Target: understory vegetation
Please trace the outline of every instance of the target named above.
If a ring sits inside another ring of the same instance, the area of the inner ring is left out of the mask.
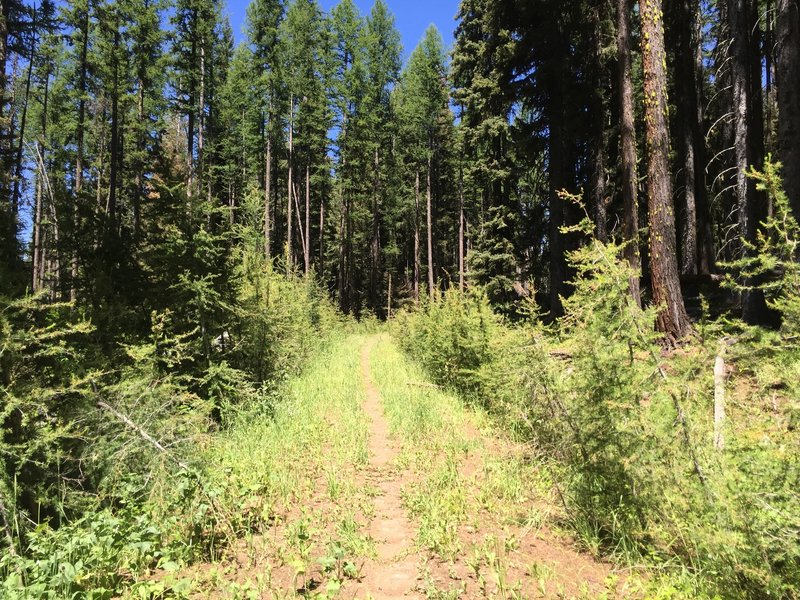
[[[800,599],[800,0],[395,0],[116,0],[1,0],[0,5],[0,600],[220,597],[238,599],[395,597],[420,593],[431,599]]]
[[[206,452],[243,414],[270,419],[284,410],[285,387],[345,324],[313,280],[277,275],[259,254],[249,251],[246,229],[234,250],[237,267],[231,281],[235,291],[226,300],[215,295],[212,288],[195,288],[178,309],[152,313],[152,333],[147,339],[132,339],[107,354],[96,336],[96,326],[69,303],[53,304],[39,297],[3,302],[0,311],[3,342],[0,352],[0,392],[3,396],[2,419],[7,425],[0,440],[0,452],[6,467],[0,475],[0,516],[6,547],[0,559],[0,596],[30,598],[112,597],[135,582],[137,574],[152,569],[175,571],[181,564],[218,557],[221,549],[251,527],[253,516],[240,508],[256,488],[238,485],[236,478],[215,477]],[[196,311],[195,319],[176,318],[176,310]],[[158,590],[142,582],[142,598]],[[182,331],[175,323],[201,324]]]
[[[404,349],[423,364],[431,376],[485,410],[523,441],[532,442],[531,458],[546,464],[562,507],[560,522],[591,552],[654,568],[654,581],[668,581],[675,597],[792,598],[800,587],[800,499],[796,491],[800,485],[800,435],[797,430],[800,364],[796,310],[800,295],[797,276],[797,225],[789,212],[774,165],[763,174],[750,174],[775,201],[775,215],[766,221],[753,258],[731,266],[730,286],[736,288],[760,275],[770,305],[784,316],[780,331],[755,328],[724,316],[712,319],[705,313],[690,341],[665,352],[654,329],[655,309],[640,309],[629,293],[630,270],[619,245],[592,240],[569,257],[576,274],[563,317],[549,326],[528,318],[514,324],[496,315],[480,290],[464,295],[450,291],[420,310],[400,314],[393,327]],[[714,372],[720,358],[726,365],[723,382]]]

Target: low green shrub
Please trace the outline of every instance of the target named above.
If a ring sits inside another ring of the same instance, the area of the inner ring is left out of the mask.
[[[494,315],[478,291],[462,297],[456,291],[399,317],[394,326],[400,345],[438,381],[486,407],[547,459],[564,512],[561,519],[590,550],[637,563],[644,560],[662,575],[658,594],[673,586],[675,597],[765,598],[796,597],[800,589],[800,504],[796,491],[800,485],[800,462],[796,451],[800,439],[793,421],[799,394],[790,374],[800,372],[792,340],[793,266],[779,269],[790,280],[772,286],[771,303],[785,314],[781,332],[768,332],[723,320],[704,324],[704,341],[693,339],[681,348],[665,353],[654,329],[656,307],[642,310],[629,296],[629,267],[621,258],[621,246],[589,239],[569,257],[576,272],[572,295],[564,300],[565,316],[550,328],[533,321],[511,325]],[[727,354],[738,368],[728,387],[728,418],[724,427],[725,447],[715,447],[713,366],[722,338],[733,344]]]
[[[72,304],[51,304],[37,297],[14,301],[0,300],[0,493],[0,594],[10,598],[115,597],[121,587],[129,587],[141,572],[151,569],[173,570],[192,561],[216,558],[228,542],[263,526],[263,517],[240,510],[254,491],[237,489],[209,475],[201,457],[210,437],[245,414],[272,414],[275,403],[280,401],[283,383],[306,366],[344,322],[312,277],[279,274],[261,254],[258,217],[243,220],[230,256],[232,289],[220,294],[218,283],[184,273],[171,292],[187,299],[184,304],[152,313],[147,335],[120,337],[109,351],[109,335],[93,336],[95,329]]]

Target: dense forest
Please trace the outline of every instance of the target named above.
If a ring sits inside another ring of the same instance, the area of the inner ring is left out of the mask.
[[[558,195],[563,190],[579,195],[595,224],[596,237],[629,239],[629,261],[644,270],[642,293],[668,308],[659,319],[662,330],[679,339],[689,327],[681,299],[747,252],[772,207],[745,172],[761,168],[767,154],[783,162],[783,179],[791,207],[798,212],[798,38],[795,3],[668,2],[650,14],[627,5],[533,2],[465,2],[459,7],[455,46],[449,56],[438,31],[428,30],[403,67],[400,40],[387,5],[379,2],[365,18],[347,1],[326,15],[315,2],[254,2],[247,13],[246,41],[236,46],[220,2],[134,3],[4,4],[2,107],[3,123],[3,282],[8,294],[45,291],[50,298],[92,307],[92,319],[129,308],[138,314],[133,332],[146,330],[150,310],[135,308],[188,266],[155,262],[168,251],[170,232],[191,251],[194,233],[203,230],[211,247],[223,249],[248,210],[262,210],[263,252],[285,273],[314,273],[345,313],[385,315],[392,308],[457,285],[485,284],[494,303],[511,314],[520,298],[536,293],[542,308],[559,317],[571,276],[567,256],[582,240],[560,229],[579,222],[581,210]],[[758,291],[741,296],[742,316],[750,323],[775,322]],[[208,264],[195,274],[215,278],[211,288],[225,290],[225,268]]]
[[[316,0],[251,0],[239,44],[221,0],[3,0],[0,27],[0,558],[0,594],[21,598],[112,597],[124,590],[142,597],[181,597],[181,587],[141,575],[219,559],[232,540],[282,519],[241,508],[283,489],[270,478],[247,487],[232,480],[219,448],[256,421],[261,435],[278,449],[277,423],[294,432],[287,394],[317,394],[307,371],[351,332],[386,331],[431,380],[420,390],[448,389],[533,453],[547,465],[561,511],[555,520],[595,556],[648,565],[638,597],[796,598],[800,591],[798,423],[800,412],[800,6],[797,0],[462,0],[456,6],[452,49],[433,24],[406,55],[388,2],[377,0],[368,15],[346,0],[326,13]],[[416,435],[391,409],[392,395],[375,375],[395,434]],[[338,556],[335,581],[355,579]]]

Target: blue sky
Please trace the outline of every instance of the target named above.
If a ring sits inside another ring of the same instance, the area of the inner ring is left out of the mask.
[[[454,18],[458,8],[459,0],[386,0],[389,7],[396,18],[396,25],[402,36],[404,54],[406,58],[418,43],[429,24],[433,23],[440,29],[448,49],[451,45],[456,24]],[[249,0],[227,0],[227,9],[237,41],[243,38],[242,32],[245,19],[246,10]],[[354,0],[363,14],[368,14],[373,4],[373,0]],[[321,7],[328,12],[339,0],[320,0]]]

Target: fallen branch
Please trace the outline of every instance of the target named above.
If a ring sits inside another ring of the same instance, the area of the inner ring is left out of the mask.
[[[143,439],[149,443],[160,452],[164,454],[175,461],[181,469],[188,470],[188,465],[176,457],[164,446],[128,417],[103,401],[96,401],[97,407],[109,412],[130,429],[136,432]]]

